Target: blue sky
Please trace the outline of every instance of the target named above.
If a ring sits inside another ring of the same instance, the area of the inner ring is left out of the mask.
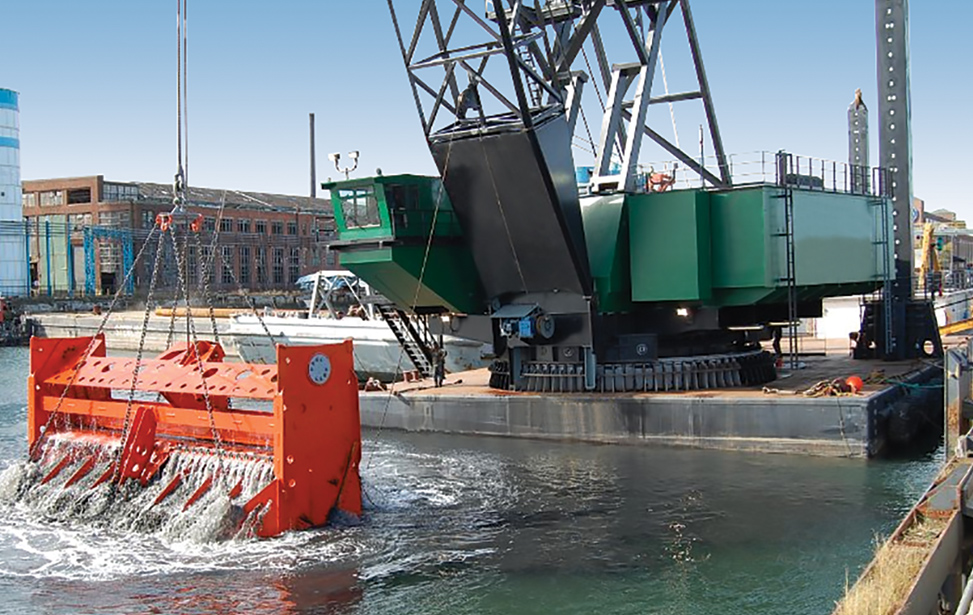
[[[384,0],[248,0],[190,2],[190,180],[195,185],[299,194],[309,191],[307,113],[317,113],[319,179],[334,175],[325,153],[361,150],[362,173],[435,172],[422,136]],[[6,0],[2,9],[6,56],[0,67],[0,86],[20,91],[22,170],[24,179],[100,174],[117,181],[170,181],[175,167],[175,3],[122,0]],[[873,0],[819,0],[813,3],[760,0],[693,0],[692,7],[727,152],[786,150],[828,159],[846,159],[846,112],[856,87],[861,87],[872,113],[872,163],[878,163]],[[943,0],[934,4],[912,1],[911,34],[914,191],[931,208],[952,208],[973,222],[973,201],[963,180],[969,174],[966,151],[973,140],[969,111],[973,97],[973,44],[966,24],[973,23],[973,1]],[[687,75],[678,31],[662,43],[670,88],[676,92]],[[676,123],[683,141],[696,142],[698,111],[676,106]],[[655,117],[669,126],[668,111],[657,105]],[[575,151],[578,164],[586,163],[584,152]]]

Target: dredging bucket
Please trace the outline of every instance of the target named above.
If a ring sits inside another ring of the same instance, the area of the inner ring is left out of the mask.
[[[101,506],[96,512],[101,516],[119,514],[133,518],[132,525],[166,523],[181,515],[200,515],[201,507],[222,505],[232,535],[274,536],[286,531],[324,525],[334,511],[361,514],[359,466],[361,448],[357,382],[353,369],[352,342],[319,346],[277,347],[277,365],[224,364],[222,347],[210,342],[177,345],[156,358],[136,362],[135,358],[106,357],[104,338],[33,338],[30,345],[28,423],[31,476],[20,488],[22,494],[39,490],[60,509],[83,510],[94,492],[110,493],[109,501],[128,500],[129,507]]]

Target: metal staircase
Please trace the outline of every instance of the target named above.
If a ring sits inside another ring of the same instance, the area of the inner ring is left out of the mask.
[[[542,98],[543,94],[540,85],[532,79],[528,78],[525,81],[533,106],[538,107],[542,104]],[[525,65],[535,72],[538,72],[536,63],[529,47],[525,46],[518,46],[517,51],[519,56]]]
[[[433,367],[432,342],[431,335],[423,323],[416,327],[417,323],[402,310],[393,304],[376,304],[376,308],[417,370],[425,377],[433,377]]]

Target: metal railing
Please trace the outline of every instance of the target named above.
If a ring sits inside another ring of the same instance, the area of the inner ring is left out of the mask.
[[[863,195],[879,198],[890,198],[894,195],[891,174],[887,169],[875,167],[864,167],[826,159],[781,152],[754,151],[742,153],[728,154],[727,161],[734,186],[770,185],[825,192]],[[639,164],[640,190],[648,192],[674,189],[711,188],[694,171],[675,160]],[[701,163],[712,171],[719,171],[716,156],[702,157]]]

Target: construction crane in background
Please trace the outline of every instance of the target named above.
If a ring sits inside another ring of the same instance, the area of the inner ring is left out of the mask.
[[[867,336],[884,346],[877,349],[878,355],[900,359],[915,356],[916,336],[909,323],[926,321],[931,310],[925,301],[913,299],[913,243],[911,219],[913,197],[912,188],[911,113],[909,45],[909,0],[876,0],[876,42],[879,133],[879,166],[888,170],[889,191],[892,195],[893,276],[884,293],[885,301],[866,304],[863,327]]]
[[[942,291],[941,266],[934,235],[935,225],[928,222],[924,224],[920,254],[919,273],[918,279],[922,289],[927,294],[937,292],[941,295]]]

